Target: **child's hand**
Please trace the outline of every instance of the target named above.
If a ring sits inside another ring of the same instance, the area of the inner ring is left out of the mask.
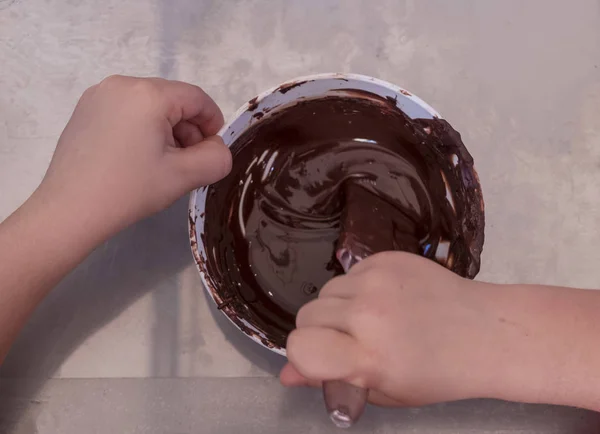
[[[94,224],[100,221],[107,236],[140,219],[163,209],[194,188],[215,182],[227,175],[231,166],[231,154],[217,133],[223,124],[223,115],[213,100],[198,87],[185,83],[152,78],[148,79],[114,76],[87,90],[80,100],[60,139],[48,171],[37,193],[47,202],[60,203],[66,213],[78,213],[85,221],[95,215]]]
[[[341,379],[359,386],[371,389],[370,401],[382,405],[420,405],[436,402],[479,397],[491,388],[486,382],[496,362],[488,349],[495,344],[493,338],[497,315],[492,315],[493,304],[488,299],[490,292],[485,284],[466,280],[427,259],[404,253],[395,252],[376,255],[363,261],[352,268],[349,274],[336,278],[323,287],[318,299],[302,307],[297,318],[297,328],[288,338],[287,351],[290,363],[281,372],[281,382],[287,386],[308,385],[318,386],[322,380]]]

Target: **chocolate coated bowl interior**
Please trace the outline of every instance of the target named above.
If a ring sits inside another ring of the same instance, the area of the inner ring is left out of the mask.
[[[295,315],[301,306],[317,296],[320,289],[329,279],[343,272],[335,258],[335,247],[342,235],[340,220],[343,213],[352,213],[352,230],[363,235],[378,234],[373,239],[387,239],[385,245],[363,246],[372,252],[387,250],[410,251],[436,261],[462,276],[473,279],[479,270],[484,228],[483,200],[473,161],[456,131],[443,119],[410,119],[396,107],[396,102],[364,91],[346,91],[342,94],[307,100],[277,109],[242,134],[233,144],[234,164],[231,174],[208,190],[204,231],[207,274],[228,316],[247,332],[259,331],[266,346],[285,346],[286,337],[295,325]],[[348,190],[348,181],[359,187]]]

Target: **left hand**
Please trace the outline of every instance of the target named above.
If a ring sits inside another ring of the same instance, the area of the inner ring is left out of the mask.
[[[232,163],[231,153],[217,134],[223,123],[223,115],[214,101],[200,88],[186,83],[155,78],[139,78],[112,76],[87,90],[83,95],[61,137],[46,176],[36,194],[44,196],[45,202],[58,203],[66,213],[75,214],[102,226],[104,236],[108,236],[130,224],[165,208],[187,192],[197,187],[216,182],[228,174]]]

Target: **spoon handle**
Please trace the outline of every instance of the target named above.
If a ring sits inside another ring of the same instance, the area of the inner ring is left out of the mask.
[[[350,428],[354,423],[358,421],[366,406],[368,393],[367,389],[361,388],[342,381],[333,380],[324,382],[323,387],[324,398],[327,410],[330,418],[337,428]]]
[[[326,408],[329,415],[336,427],[341,428],[350,428],[354,423],[358,421],[364,410],[367,402],[368,393],[367,389],[361,388],[339,380],[325,381],[323,387],[323,391]],[[340,248],[336,253],[336,257],[347,274],[350,268],[361,260],[361,258],[353,255],[348,248]]]

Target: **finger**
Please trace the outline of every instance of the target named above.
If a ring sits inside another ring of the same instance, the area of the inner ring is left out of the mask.
[[[321,388],[323,381],[310,380],[302,375],[291,363],[287,363],[281,371],[280,374],[280,381],[283,386],[288,387],[304,387]],[[386,407],[403,407],[407,405],[406,403],[400,400],[388,397],[388,396],[378,391],[370,389],[369,391],[368,400],[371,404]]]
[[[223,114],[213,99],[199,87],[194,85],[178,81],[174,81],[159,79],[154,79],[156,84],[161,90],[166,98],[166,115],[172,128],[184,119],[197,126],[205,137],[216,135],[223,125],[224,121]]]
[[[315,327],[307,327],[294,330],[289,336],[286,347],[288,359],[301,375],[311,380],[323,381],[328,380],[343,380],[360,387],[365,387],[368,381],[370,360],[364,350],[354,338],[347,334],[332,329]]]
[[[198,126],[188,121],[182,121],[173,128],[173,133],[174,137],[181,146],[182,147],[188,147],[194,145],[198,143],[204,139],[204,137]]]
[[[298,328],[307,327],[317,327],[330,328],[345,333],[349,333],[348,314],[350,301],[338,298],[319,298],[308,303],[300,309],[296,317],[296,325]]]
[[[232,164],[232,156],[230,151],[225,145],[219,135],[206,138],[197,144],[183,148],[174,149],[174,153],[173,157],[178,170],[181,174],[182,178],[186,180],[185,189],[189,190],[214,183],[222,179],[230,172]]]
[[[279,376],[281,384],[287,387],[302,387],[306,386],[311,387],[321,387],[322,382],[317,380],[312,381],[302,375],[298,371],[291,363],[287,363],[282,369]]]

